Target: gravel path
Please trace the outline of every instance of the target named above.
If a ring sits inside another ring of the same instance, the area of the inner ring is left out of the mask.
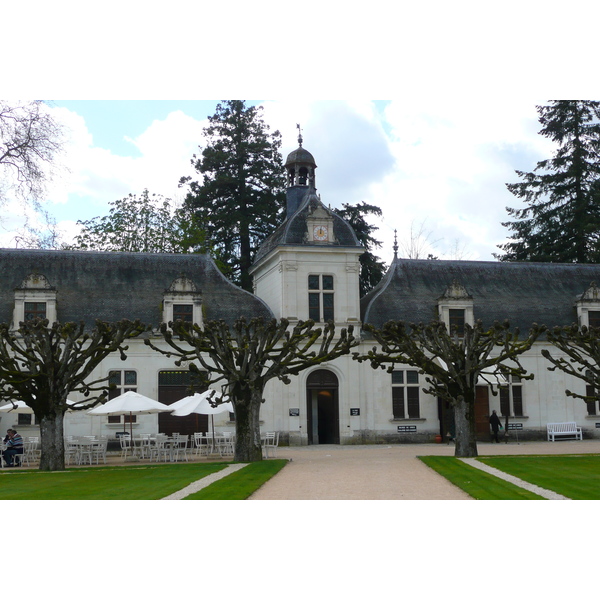
[[[397,500],[471,500],[472,498],[421,462],[417,457],[427,455],[454,455],[454,447],[443,444],[408,444],[404,445],[379,445],[351,446],[323,445],[279,448],[278,458],[288,458],[291,462],[251,496],[249,500],[342,500],[374,500],[378,499]],[[575,454],[600,453],[600,440],[538,442],[501,444],[479,443],[478,450],[480,455],[540,454]]]

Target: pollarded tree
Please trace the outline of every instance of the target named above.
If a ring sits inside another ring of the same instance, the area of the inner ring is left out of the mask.
[[[369,360],[373,368],[386,368],[390,373],[396,364],[406,364],[417,368],[424,374],[429,387],[423,389],[427,394],[444,399],[453,406],[456,429],[456,442],[455,455],[461,457],[477,456],[477,449],[474,411],[477,381],[481,379],[490,384],[498,384],[497,376],[517,375],[522,379],[533,379],[533,374],[528,374],[519,361],[519,356],[530,349],[545,327],[534,324],[526,337],[520,340],[518,328],[511,332],[508,320],[501,324],[497,322],[487,330],[479,320],[474,326],[465,324],[462,336],[455,330],[449,334],[445,324],[437,321],[426,324],[407,324],[401,321],[390,321],[380,329],[367,325],[363,326],[382,347],[375,347],[365,355],[354,354],[355,359],[361,361]]]
[[[165,350],[146,338],[145,343],[162,354],[178,357],[177,365],[188,363],[191,372],[199,373],[198,364],[213,377],[211,384],[222,382],[223,391],[234,406],[236,427],[235,460],[246,462],[262,460],[259,417],[265,385],[272,379],[278,379],[286,384],[290,384],[290,377],[306,369],[349,353],[351,348],[360,343],[354,338],[352,326],[337,333],[333,323],[327,324],[323,329],[314,327],[314,321],[300,321],[291,327],[289,320],[266,320],[257,318],[247,321],[240,317],[231,328],[223,321],[209,321],[201,325],[179,321],[162,324],[160,330],[170,350]]]
[[[269,134],[269,127],[261,117],[262,107],[247,106],[243,100],[229,100],[218,104],[214,115],[209,118],[210,125],[204,130],[209,142],[198,158],[195,154],[191,162],[201,176],[203,181],[192,181],[190,177],[182,178],[179,185],[189,185],[189,190],[185,199],[185,205],[206,228],[209,243],[216,259],[224,265],[223,270],[228,277],[247,291],[252,291],[252,279],[249,272],[257,247],[279,226],[285,203],[285,177],[282,158],[280,153],[281,137],[278,131]]]
[[[586,394],[579,394],[568,389],[564,391],[567,396],[583,399],[587,402],[594,402],[599,399],[600,381],[600,328],[574,325],[554,328],[547,333],[547,339],[566,356],[553,356],[548,349],[542,349],[542,355],[555,366],[547,368],[551,371],[558,369],[586,383]]]
[[[548,106],[538,106],[539,120],[543,127],[539,133],[560,145],[553,158],[538,162],[533,172],[515,171],[523,181],[506,185],[510,192],[527,203],[526,208],[507,208],[507,213],[516,220],[502,224],[512,231],[511,240],[500,247],[506,254],[498,256],[502,261],[591,262],[598,260],[600,252],[600,101],[571,100],[567,101],[554,101]]]
[[[35,319],[19,323],[19,329],[13,330],[5,323],[0,324],[0,396],[4,400],[22,400],[32,409],[40,426],[42,456],[39,470],[54,471],[64,469],[63,417],[67,410],[86,410],[106,400],[109,388],[108,377],[87,381],[95,369],[110,353],[119,352],[122,360],[126,359],[124,341],[140,334],[147,328],[138,321],[134,322],[126,320],[112,324],[98,321],[92,331],[86,333],[83,323],[55,323],[50,326],[47,319]],[[86,400],[75,404],[67,403],[68,395],[76,392],[83,394]]]

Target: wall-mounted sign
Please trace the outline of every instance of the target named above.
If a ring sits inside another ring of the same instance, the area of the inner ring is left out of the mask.
[[[600,423],[596,422],[595,425],[596,428],[600,428]]]
[[[417,426],[415,425],[398,425],[397,428],[398,433],[403,433],[416,432],[417,430]]]
[[[300,414],[300,409],[298,408],[290,408],[289,411],[289,416],[291,416],[298,417]]]
[[[350,408],[350,415],[353,416],[359,416],[360,414],[360,408]]]

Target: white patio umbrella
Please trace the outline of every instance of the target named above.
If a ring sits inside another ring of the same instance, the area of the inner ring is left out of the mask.
[[[33,409],[26,404],[23,400],[18,400],[13,403],[9,402],[1,407],[0,408],[0,412],[5,413],[11,412],[17,414],[33,414]]]
[[[132,427],[132,421],[131,416],[134,414],[149,414],[172,411],[171,407],[142,395],[136,392],[128,391],[123,394],[114,398],[111,400],[88,411],[87,414],[92,415],[130,415],[130,431],[131,437],[133,440]]]
[[[215,401],[223,400],[227,397],[214,390],[208,390],[200,394],[196,393],[192,396],[186,397],[170,405],[174,410],[172,416],[186,416],[193,413],[211,415],[211,427],[214,441],[214,415],[224,412],[234,412],[233,404],[229,401],[225,401],[214,407],[210,405],[209,398]]]

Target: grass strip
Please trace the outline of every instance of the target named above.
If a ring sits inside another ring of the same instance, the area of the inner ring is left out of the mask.
[[[245,500],[285,466],[289,461],[282,459],[274,459],[252,463],[197,492],[184,498],[184,500]]]
[[[186,464],[94,467],[87,469],[69,469],[57,472],[7,470],[0,473],[0,500],[153,500],[165,497],[185,487],[195,481],[225,468],[228,463],[196,463]]]
[[[540,500],[545,499],[540,496],[506,481],[472,467],[454,457],[440,456],[421,456],[420,460],[475,499],[480,500]]]
[[[481,462],[539,486],[556,492],[574,500],[600,500],[600,455],[532,455],[528,456],[480,457]]]

